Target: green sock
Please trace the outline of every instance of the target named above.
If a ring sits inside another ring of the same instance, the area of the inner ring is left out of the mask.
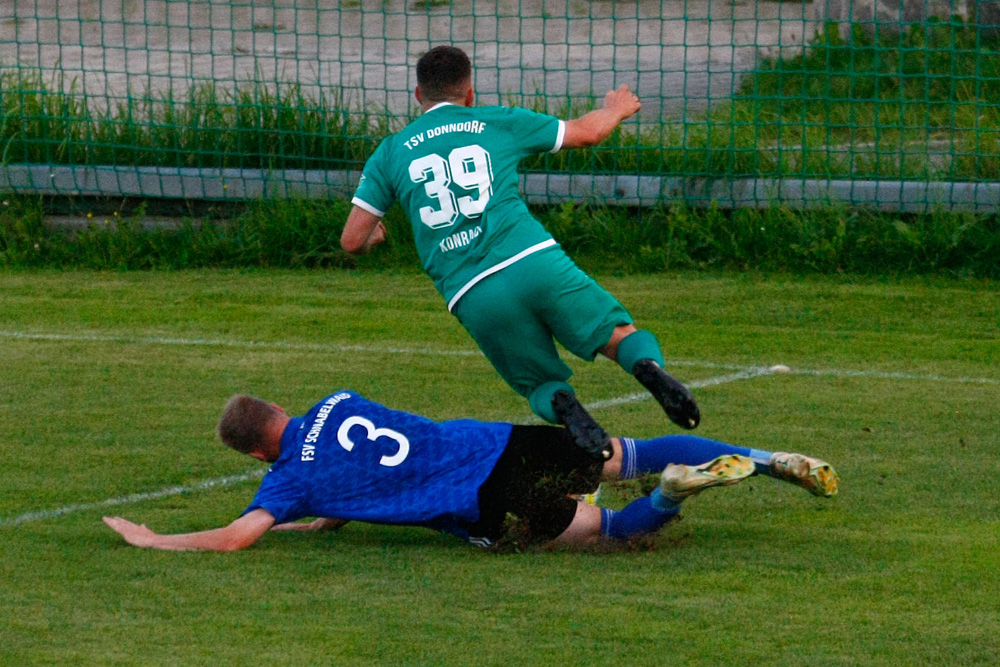
[[[571,394],[575,394],[571,386],[565,382],[558,382],[554,381],[545,383],[535,388],[529,396],[529,404],[533,412],[542,419],[550,423],[555,424],[559,423],[558,419],[552,407],[552,397],[558,390],[566,391]]]
[[[617,351],[617,360],[620,366],[631,375],[636,363],[643,359],[652,359],[662,368],[664,364],[662,353],[658,342],[654,334],[647,330],[639,330],[627,336],[619,343]]]

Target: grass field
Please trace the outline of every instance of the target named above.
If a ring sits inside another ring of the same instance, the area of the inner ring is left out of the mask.
[[[129,547],[99,521],[102,514],[119,514],[167,533],[228,524],[252,498],[258,465],[213,441],[215,420],[229,394],[248,390],[299,412],[335,388],[350,387],[382,403],[439,418],[465,416],[528,422],[528,406],[503,385],[421,275],[410,272],[209,271],[121,273],[6,271],[0,282],[0,664],[359,664],[804,664],[995,664],[1000,645],[1000,295],[995,282],[682,274],[601,279],[663,343],[671,370],[694,387],[704,415],[698,434],[765,448],[813,452],[837,465],[842,495],[828,502],[762,477],[699,497],[686,504],[683,520],[668,526],[652,548],[631,551],[488,554],[427,530],[351,524],[337,533],[271,533],[248,551],[226,554],[152,552]],[[636,394],[638,385],[609,362],[573,363],[577,390],[611,432],[642,437],[675,430],[650,401],[612,401]],[[759,374],[771,364],[788,364],[790,374]],[[608,495],[619,506],[630,489],[616,486]]]

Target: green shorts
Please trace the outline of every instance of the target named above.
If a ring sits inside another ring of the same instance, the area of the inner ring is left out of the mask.
[[[632,317],[617,300],[574,264],[561,248],[553,247],[528,256],[475,284],[455,305],[453,312],[473,337],[485,355],[508,384],[522,396],[529,396],[536,387],[551,381],[566,381],[573,372],[560,358],[553,339],[580,358],[592,361],[600,349],[608,343],[615,327],[632,323]]]

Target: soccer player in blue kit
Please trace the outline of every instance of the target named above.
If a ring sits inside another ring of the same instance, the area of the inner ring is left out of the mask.
[[[329,395],[301,417],[289,417],[280,407],[246,394],[232,397],[217,426],[221,441],[234,449],[271,464],[253,500],[242,516],[223,528],[183,534],[160,534],[119,517],[105,517],[104,522],[134,546],[170,550],[234,550],[248,547],[269,530],[309,530],[336,528],[350,520],[389,524],[416,525],[454,534],[477,546],[489,547],[503,536],[508,512],[526,523],[528,543],[586,544],[602,536],[618,541],[657,531],[679,512],[682,500],[710,487],[734,484],[755,473],[790,481],[821,497],[835,495],[839,477],[828,463],[800,454],[760,451],[687,435],[666,436],[650,440],[612,438],[613,456],[599,462],[577,444],[564,428],[552,426],[521,426],[465,420],[437,422],[410,413],[395,411],[346,390]],[[633,477],[661,472],[660,487],[617,511],[576,501],[567,494],[592,492],[600,481]],[[310,523],[293,523],[305,517],[318,517]]]
[[[518,192],[517,164],[528,155],[594,145],[606,139],[622,122],[640,109],[639,99],[625,86],[607,93],[603,107],[569,121],[521,108],[475,106],[471,64],[465,53],[453,46],[436,46],[418,60],[415,95],[424,113],[399,132],[385,138],[366,162],[341,239],[344,250],[361,255],[386,239],[382,218],[393,203],[399,200],[412,225],[418,256],[451,312],[458,318],[505,381],[528,400],[533,411],[546,422],[563,424],[598,460],[612,455],[608,435],[584,409],[567,382],[572,370],[559,358],[554,339],[575,355],[592,362],[598,353],[616,361],[654,396],[672,421],[688,430],[697,427],[701,413],[687,388],[663,370],[664,361],[657,338],[649,330],[638,330],[626,308],[575,265],[532,214]]]

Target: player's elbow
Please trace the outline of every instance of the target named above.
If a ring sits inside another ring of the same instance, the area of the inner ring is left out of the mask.
[[[262,534],[256,530],[251,530],[247,531],[236,531],[225,533],[218,538],[212,548],[217,551],[228,552],[241,550],[250,546],[256,542]]]
[[[360,238],[356,235],[352,234],[346,230],[342,235],[340,243],[343,250],[348,253],[354,255],[363,253],[364,249],[364,239]]]

